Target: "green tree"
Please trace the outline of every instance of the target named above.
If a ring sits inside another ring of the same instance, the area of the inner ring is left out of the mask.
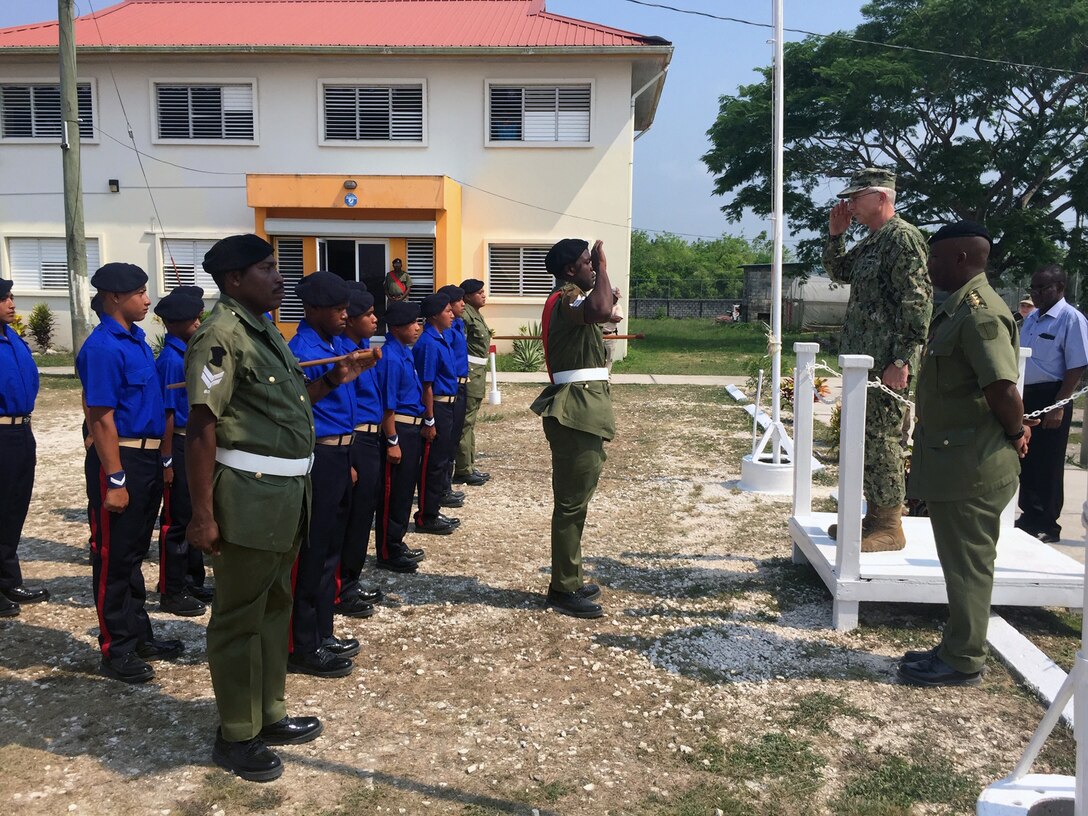
[[[724,235],[719,239],[689,242],[673,234],[661,233],[652,238],[645,232],[636,230],[631,235],[631,279],[636,290],[630,294],[637,297],[710,298],[730,298],[739,296],[743,287],[743,274],[739,267],[743,264],[767,262],[771,259],[771,246],[764,233],[751,240],[740,237]]]
[[[862,8],[864,21],[855,31],[826,38],[811,37],[785,46],[785,206],[791,231],[826,233],[828,210],[841,179],[861,165],[893,167],[899,174],[897,209],[918,226],[931,227],[966,217],[986,224],[995,238],[992,267],[1021,279],[1044,262],[1062,259],[1073,242],[1072,216],[1088,212],[1088,115],[1088,63],[1088,2],[1077,0],[874,0]],[[713,147],[702,159],[716,176],[715,193],[734,196],[722,209],[734,222],[747,210],[766,215],[771,207],[771,70],[767,68],[762,82],[741,87],[737,95],[721,97],[719,115],[708,133]],[[1022,64],[1010,65],[886,47],[879,43],[967,55]],[[801,260],[816,261],[822,238],[801,242]],[[1050,66],[1057,71],[1020,65]]]

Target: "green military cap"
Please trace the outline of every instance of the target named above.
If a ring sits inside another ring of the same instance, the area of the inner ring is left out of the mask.
[[[856,193],[870,187],[878,187],[895,190],[896,174],[890,170],[874,167],[866,167],[853,173],[850,179],[849,186],[837,195],[838,198],[847,198]]]

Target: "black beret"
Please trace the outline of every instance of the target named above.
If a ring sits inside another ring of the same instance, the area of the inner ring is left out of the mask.
[[[954,224],[945,225],[929,238],[929,244],[932,245],[938,242],[949,239],[971,237],[980,237],[986,239],[992,248],[992,238],[984,226],[972,221],[962,220]]]
[[[437,292],[447,294],[451,303],[465,299],[464,298],[465,292],[463,288],[459,286],[450,284],[442,287]]]
[[[336,274],[326,271],[318,271],[304,277],[295,285],[295,293],[304,305],[316,307],[331,307],[348,304],[351,290],[347,282]]]
[[[385,322],[390,326],[395,327],[407,325],[416,321],[419,316],[419,305],[415,303],[407,301],[392,302],[387,308],[385,314]]]
[[[158,301],[153,311],[165,322],[187,322],[196,319],[204,311],[204,303],[202,299],[187,291],[180,291],[191,287],[179,287]]]
[[[91,285],[100,291],[119,293],[132,292],[139,289],[147,283],[148,275],[137,265],[118,262],[113,262],[100,267],[91,278]]]
[[[186,285],[180,285],[175,287],[171,290],[170,294],[175,294],[182,293],[196,298],[203,299],[205,294],[203,288],[198,286]]]
[[[568,265],[578,260],[589,246],[586,240],[566,238],[556,243],[548,252],[545,259],[545,265],[548,272],[555,276],[560,276]]]
[[[439,314],[449,305],[450,299],[448,295],[442,292],[438,292],[428,295],[422,300],[421,309],[423,317],[429,318]]]
[[[219,241],[204,255],[203,266],[205,271],[212,275],[245,269],[264,260],[275,252],[273,246],[255,234],[233,235]]]
[[[102,297],[101,293],[96,293],[92,298],[90,302],[90,308],[97,314],[101,315],[102,311]]]
[[[484,288],[484,283],[482,280],[470,278],[462,281],[459,287],[463,290],[465,294],[472,294],[481,290]]]
[[[368,291],[365,288],[361,289],[351,286],[349,294],[348,317],[353,318],[364,314],[373,308],[375,301],[373,295]]]
[[[0,279],[0,299],[6,299],[13,288],[13,281],[8,279]]]

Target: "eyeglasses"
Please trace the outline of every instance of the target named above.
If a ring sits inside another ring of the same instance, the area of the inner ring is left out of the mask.
[[[847,198],[847,203],[854,203],[859,199],[866,196],[871,195],[879,195],[881,191],[871,190],[870,191],[858,193],[851,196]]]

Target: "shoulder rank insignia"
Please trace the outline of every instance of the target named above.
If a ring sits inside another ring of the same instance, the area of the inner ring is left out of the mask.
[[[965,297],[965,301],[970,307],[974,311],[985,308],[986,306],[977,289],[969,292]]]

